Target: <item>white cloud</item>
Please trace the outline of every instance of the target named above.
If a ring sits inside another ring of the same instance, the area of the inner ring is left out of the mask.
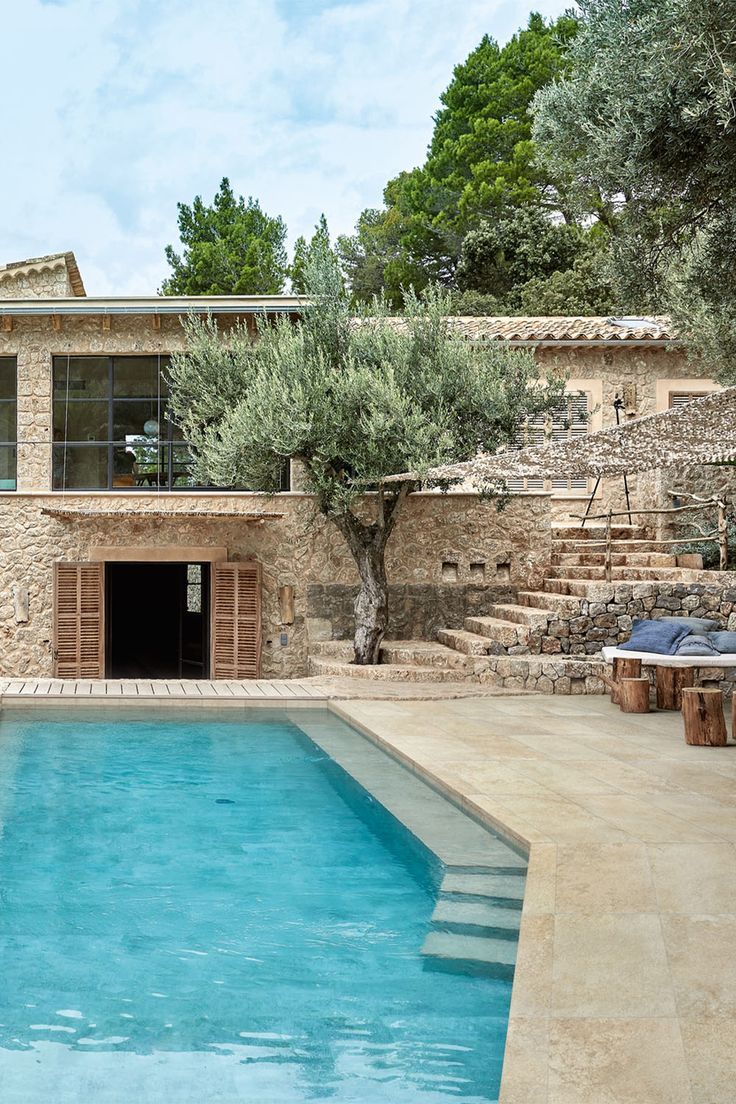
[[[3,81],[11,106],[5,113],[0,191],[0,262],[73,247],[90,294],[152,293],[166,274],[163,246],[176,240],[176,202],[212,196],[224,174],[238,191],[257,196],[267,211],[284,215],[292,237],[309,231],[323,210],[334,233],[350,231],[362,207],[380,204],[382,188],[391,176],[422,161],[440,96],[454,68],[487,32],[504,41],[526,18],[528,8],[496,0],[162,0],[71,0],[64,3],[4,2]],[[551,17],[564,9],[564,2],[545,0],[532,6]]]

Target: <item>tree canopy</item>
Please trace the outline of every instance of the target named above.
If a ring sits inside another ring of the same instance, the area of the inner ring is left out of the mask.
[[[223,178],[212,205],[206,205],[198,195],[191,205],[178,203],[178,226],[183,250],[179,254],[170,244],[164,252],[173,274],[161,285],[164,295],[277,294],[282,291],[288,269],[285,246],[286,226],[281,218],[268,216],[254,198],[236,197],[227,178]]]
[[[534,103],[535,120],[534,137],[550,172],[570,179],[570,196],[580,214],[602,215],[616,226],[613,257],[620,292],[656,308],[670,309],[693,349],[708,359],[724,379],[736,380],[736,269],[732,261],[736,221],[736,7],[731,0],[580,0],[581,26],[570,50],[571,72],[537,93]]]
[[[565,387],[563,379],[539,379],[533,357],[527,350],[511,350],[491,345],[477,350],[447,326],[445,297],[433,289],[423,301],[409,294],[403,326],[387,318],[388,304],[378,300],[355,315],[343,283],[337,260],[328,249],[315,250],[306,265],[306,290],[310,300],[300,321],[261,322],[256,341],[243,327],[223,336],[212,321],[192,318],[186,323],[187,352],[173,357],[171,372],[172,412],[193,447],[198,478],[211,484],[277,490],[285,461],[299,460],[318,510],[338,528],[353,555],[362,582],[356,605],[356,657],[359,662],[375,662],[389,616],[384,550],[413,481],[384,485],[381,481],[390,474],[407,471],[421,473],[440,463],[471,458],[479,448],[492,449],[515,438],[522,417],[555,408]],[[366,489],[378,485],[377,495],[366,500]]]
[[[529,106],[536,91],[567,72],[567,55],[577,29],[576,19],[569,13],[548,24],[539,14],[531,14],[527,25],[502,48],[488,35],[455,70],[452,81],[443,94],[425,164],[394,178],[384,190],[385,207],[362,212],[353,235],[339,238],[338,250],[354,299],[365,301],[382,291],[396,308],[401,306],[406,287],[419,292],[432,283],[479,295],[509,314],[519,309],[522,285],[531,280],[538,282],[558,272],[570,272],[568,279],[558,283],[551,296],[557,300],[568,286],[576,302],[583,300],[599,308],[609,305],[610,289],[585,248],[588,231],[575,226],[575,214],[566,197],[567,174],[554,171],[536,157]],[[594,246],[599,261],[607,245],[600,235]]]
[[[306,293],[306,272],[310,257],[317,252],[330,248],[330,235],[326,218],[323,212],[309,242],[301,234],[295,241],[293,258],[289,271],[292,292],[299,295]]]

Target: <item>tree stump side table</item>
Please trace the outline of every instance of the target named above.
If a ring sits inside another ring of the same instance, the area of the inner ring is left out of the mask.
[[[682,689],[694,686],[695,672],[693,667],[681,667],[657,665],[656,670],[656,703],[659,710],[679,711],[682,707]]]
[[[721,747],[727,744],[727,733],[723,707],[723,693],[720,689],[708,688],[685,687],[682,691],[682,711],[686,741],[688,745]]]

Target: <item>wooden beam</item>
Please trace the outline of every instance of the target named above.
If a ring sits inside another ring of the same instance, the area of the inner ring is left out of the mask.
[[[2,325],[1,327],[2,331],[7,333],[12,332],[13,326],[13,319],[12,315],[2,315]]]
[[[62,328],[62,319],[60,315],[56,314],[52,314],[51,319],[52,327],[55,332],[61,332]]]
[[[156,313],[152,317],[152,326],[154,331],[160,331],[161,327],[161,318],[160,314]]]

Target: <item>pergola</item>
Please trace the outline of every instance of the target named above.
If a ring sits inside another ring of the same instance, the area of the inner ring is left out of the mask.
[[[482,489],[502,489],[508,480],[522,477],[551,478],[566,476],[596,478],[612,475],[625,475],[673,466],[736,462],[736,386],[694,400],[683,407],[648,416],[568,441],[550,441],[538,447],[501,449],[494,453],[479,453],[469,461],[438,466],[424,473],[404,473],[388,477],[387,482],[403,481],[413,478],[435,484],[461,482]]]

